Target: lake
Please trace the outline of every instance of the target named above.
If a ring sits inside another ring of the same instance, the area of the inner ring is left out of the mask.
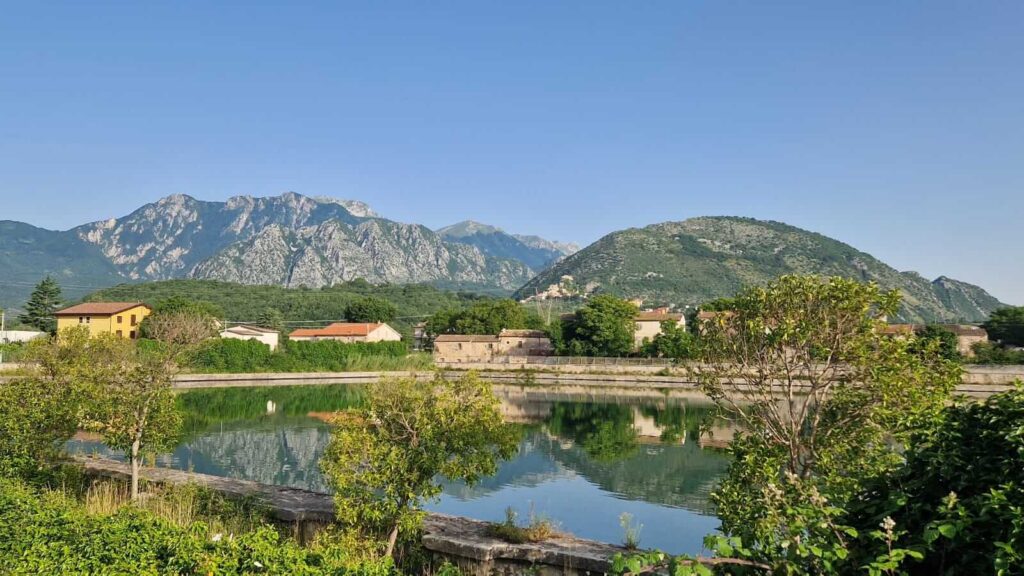
[[[634,393],[594,395],[531,387],[496,386],[505,417],[523,431],[517,455],[501,464],[496,474],[473,486],[446,481],[440,500],[428,506],[430,510],[484,520],[502,521],[507,507],[515,509],[523,522],[533,515],[550,519],[559,529],[586,538],[619,543],[624,538],[619,516],[628,512],[641,527],[640,544],[674,553],[700,553],[703,537],[719,525],[708,496],[728,467],[728,458],[719,447],[732,436],[725,427],[713,427],[713,437],[701,431],[711,423],[712,406],[701,398],[671,398],[657,393],[639,397]],[[326,386],[209,389],[184,392],[178,397],[185,414],[185,435],[173,453],[157,457],[156,465],[318,491],[329,491],[316,463],[331,435],[326,420],[331,412],[359,402],[358,387]],[[98,440],[80,436],[68,444],[71,452],[112,455]]]

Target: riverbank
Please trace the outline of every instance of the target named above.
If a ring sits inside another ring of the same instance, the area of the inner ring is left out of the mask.
[[[544,542],[513,544],[490,536],[487,523],[462,517],[431,513],[424,520],[422,542],[424,548],[439,559],[447,559],[468,574],[598,574],[610,572],[613,555],[625,552],[624,548],[616,545],[578,538],[568,534],[559,534]],[[271,516],[277,520],[294,526],[296,538],[300,541],[309,539],[317,530],[334,521],[334,506],[331,496],[327,494],[164,468],[143,467],[142,477],[151,482],[163,484],[197,484],[233,498],[257,497],[267,508]],[[126,464],[115,460],[102,458],[76,458],[87,474],[124,480],[128,475]]]
[[[569,386],[581,389],[633,389],[642,388],[659,392],[700,392],[693,377],[682,375],[582,373],[574,372],[480,369],[481,375],[496,384],[518,386]],[[383,377],[415,376],[421,378],[433,377],[435,371],[393,371],[388,372],[328,372],[294,373],[218,374],[179,374],[175,380],[175,388],[183,389],[238,387],[314,385],[335,384],[371,384]],[[984,398],[1009,389],[1017,379],[1024,380],[1024,366],[976,366],[965,366],[963,380],[956,392],[972,397]],[[443,372],[455,374],[464,371],[447,369]]]

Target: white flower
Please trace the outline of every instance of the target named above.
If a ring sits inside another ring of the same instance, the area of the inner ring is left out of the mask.
[[[214,542],[219,542],[222,538],[222,533],[218,533],[214,535],[213,535],[211,539]]]
[[[258,561],[254,561],[254,566],[258,568],[262,568],[264,567],[262,563]]]

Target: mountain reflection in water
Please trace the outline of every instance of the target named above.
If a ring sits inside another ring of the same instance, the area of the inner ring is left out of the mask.
[[[706,445],[728,439],[729,430],[718,427],[714,441],[700,431],[711,423],[711,405],[691,400],[574,397],[527,389],[497,387],[506,419],[519,425],[522,433],[518,455],[500,464],[496,473],[473,486],[445,481],[441,499],[429,509],[487,520],[502,520],[507,507],[515,508],[523,519],[533,513],[549,518],[562,529],[584,537],[617,542],[623,538],[618,516],[629,511],[643,526],[640,544],[673,552],[699,553],[702,537],[718,526],[708,496],[729,465],[727,455]],[[330,491],[316,464],[330,437],[327,414],[359,403],[359,390],[338,385],[322,387],[235,388],[187,392],[179,397],[186,416],[185,435],[173,453],[157,457],[157,465],[318,491]],[[68,443],[72,452],[111,454],[98,441],[81,438]]]

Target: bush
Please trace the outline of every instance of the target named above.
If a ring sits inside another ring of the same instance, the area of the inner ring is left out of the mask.
[[[183,529],[144,510],[126,506],[109,515],[90,515],[73,499],[56,492],[39,492],[18,481],[0,479],[0,564],[8,574],[288,574],[310,575],[356,573],[383,575],[394,572],[389,561],[362,562],[356,567],[346,562],[350,555],[337,550],[305,549],[284,538],[272,527],[263,526],[240,536],[226,534],[209,537],[207,526],[200,521]]]
[[[933,426],[916,434],[909,444],[905,464],[894,473],[882,476],[858,501],[863,503],[851,512],[851,523],[865,530],[875,528],[889,517],[902,546],[924,552],[924,562],[909,567],[912,574],[974,574],[983,573],[1024,574],[1024,385],[1018,383],[1016,389],[993,396],[983,403],[963,403],[950,406]],[[870,549],[862,552],[869,557],[878,552]]]
[[[997,344],[989,342],[982,342],[976,344],[972,347],[975,353],[974,357],[970,358],[970,362],[976,364],[1014,365],[1019,364],[1024,364],[1024,351],[1008,349]]]
[[[405,367],[418,368],[425,364],[420,357],[406,359],[409,347],[403,342],[347,343],[336,341],[293,341],[285,340],[277,351],[272,351],[264,344],[254,340],[212,339],[203,344],[190,358],[191,369],[201,372],[247,373],[252,372],[288,372],[341,371],[361,369],[372,370],[400,369]]]

